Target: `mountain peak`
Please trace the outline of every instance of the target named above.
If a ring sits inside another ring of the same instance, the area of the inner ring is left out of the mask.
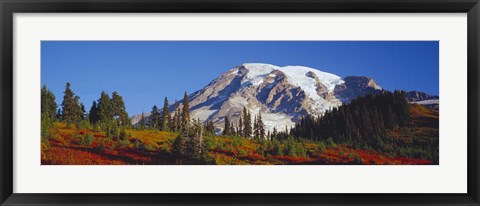
[[[257,86],[263,83],[265,78],[269,76],[273,77],[277,75],[273,71],[279,71],[285,75],[290,81],[290,83],[297,87],[302,87],[302,89],[306,89],[312,98],[316,98],[315,91],[317,86],[320,81],[329,91],[333,91],[336,85],[343,83],[343,80],[339,76],[329,73],[318,70],[310,67],[302,66],[284,66],[282,67],[270,64],[260,63],[245,63],[238,67],[247,69],[246,78],[242,82],[243,85],[250,85]]]
[[[229,117],[232,122],[237,122],[241,115],[244,106],[254,115],[262,114],[267,130],[272,130],[274,126],[278,129],[291,126],[303,116],[308,114],[321,115],[327,110],[342,105],[343,100],[349,100],[361,94],[379,89],[375,87],[371,89],[368,84],[348,84],[340,76],[305,66],[280,66],[264,63],[244,63],[230,69],[214,80],[209,85],[191,95],[191,104],[192,117],[205,121],[212,120],[217,127],[222,128],[225,117]],[[334,93],[337,89],[342,98]]]
[[[247,68],[247,69],[251,69],[268,68],[278,68],[278,66],[270,64],[264,63],[244,63],[240,66],[243,66]]]
[[[191,114],[192,118],[199,119],[203,121],[211,120],[218,129],[222,130],[225,117],[229,117],[230,121],[235,125],[241,117],[243,108],[247,108],[252,115],[252,117],[261,113],[266,129],[271,131],[275,127],[279,129],[292,126],[305,115],[320,115],[328,110],[339,106],[360,95],[382,90],[370,77],[350,77],[343,79],[337,75],[304,66],[280,66],[263,63],[245,63],[234,67],[224,73],[203,88],[189,95]]]

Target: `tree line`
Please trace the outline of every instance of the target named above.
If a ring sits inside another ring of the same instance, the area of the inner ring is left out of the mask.
[[[94,126],[98,126],[103,130],[108,130],[112,127],[147,129],[165,131],[178,132],[185,136],[191,135],[193,131],[192,122],[190,115],[189,100],[187,93],[185,91],[183,101],[181,107],[177,101],[175,101],[175,107],[173,113],[170,112],[168,98],[165,96],[163,108],[159,109],[155,104],[152,108],[150,117],[145,117],[143,113],[141,119],[136,125],[132,125],[128,114],[126,110],[123,98],[119,93],[115,91],[110,96],[107,92],[102,91],[98,100],[92,102],[92,105],[88,113],[86,112],[83,104],[79,101],[80,97],[75,94],[71,88],[71,84],[67,81],[62,102],[59,109],[55,99],[55,95],[44,85],[41,91],[41,109],[42,121],[47,122],[60,121],[65,122],[68,126],[72,125],[81,126],[86,123]],[[213,122],[210,121],[205,123],[204,128],[208,132],[214,132]]]
[[[323,116],[315,117],[310,115],[306,116],[289,131],[290,135],[296,138],[302,138],[316,140],[324,140],[331,139],[336,142],[345,143],[363,142],[364,143],[374,143],[384,136],[386,130],[399,128],[407,125],[410,119],[409,104],[405,97],[405,92],[401,91],[392,92],[384,91],[383,92],[374,94],[369,94],[356,98],[350,103],[327,111]]]
[[[185,136],[192,134],[192,120],[190,115],[189,98],[185,91],[181,107],[177,101],[175,100],[173,112],[170,112],[170,105],[167,97],[164,98],[164,103],[161,109],[154,104],[152,108],[149,116],[145,117],[144,113],[142,111],[141,117],[139,121],[135,127],[139,129],[147,129],[163,131],[176,132],[183,134]],[[207,123],[203,126],[207,127]],[[210,130],[214,131],[214,128]]]
[[[65,88],[62,102],[59,109],[54,95],[44,84],[41,91],[41,103],[42,131],[48,130],[48,126],[51,126],[54,121],[65,122],[68,128],[73,125],[79,128],[91,128],[107,132],[107,135],[112,134],[118,136],[120,129],[130,128],[132,126],[130,119],[126,110],[123,98],[118,92],[114,91],[111,96],[105,92],[102,91],[98,100],[92,102],[92,106],[87,114],[84,106],[80,101],[80,97],[74,93],[69,82],[67,82]]]
[[[229,117],[225,116],[223,135],[259,139],[281,139],[296,138],[318,140],[324,140],[331,139],[336,142],[374,141],[377,137],[383,135],[386,130],[408,125],[409,119],[409,105],[405,97],[405,93],[401,91],[389,92],[384,90],[383,92],[361,96],[355,99],[350,103],[330,110],[321,116],[316,117],[309,115],[302,117],[300,122],[290,129],[286,127],[284,131],[279,131],[275,128],[267,132],[260,112],[252,119],[252,115],[245,106],[237,123],[232,122]],[[62,121],[69,125],[79,125],[89,124],[109,133],[118,134],[119,128],[149,129],[163,131],[176,132],[185,137],[198,135],[198,125],[200,125],[203,133],[210,135],[215,134],[215,127],[212,121],[207,121],[203,123],[199,120],[191,120],[188,95],[185,91],[181,105],[175,100],[173,112],[170,112],[170,104],[166,96],[161,109],[154,105],[148,118],[143,115],[137,125],[132,125],[125,107],[124,99],[116,90],[110,95],[102,90],[98,100],[93,102],[88,114],[80,101],[80,97],[75,94],[71,88],[71,84],[67,82],[65,88],[62,102],[59,109],[55,99],[55,95],[44,85],[41,91],[41,106],[42,126],[48,126],[53,121]]]
[[[263,122],[261,112],[260,112],[255,116],[253,122],[253,126],[251,119],[251,113],[244,106],[243,112],[236,125],[232,122],[228,116],[225,117],[224,122],[224,129],[222,134],[226,136],[235,136],[247,138],[261,139],[265,139],[269,136],[266,132],[264,123]]]
[[[376,94],[370,94],[358,97],[350,103],[328,111],[322,116],[316,117],[309,115],[302,117],[300,122],[292,128],[287,128],[283,131],[278,131],[275,127],[272,132],[267,132],[260,112],[252,119],[252,115],[244,106],[242,114],[236,124],[232,122],[228,116],[225,117],[223,135],[259,139],[283,139],[291,137],[310,139],[326,139],[331,138],[337,142],[347,142],[382,135],[385,130],[407,125],[409,118],[409,105],[405,98],[405,93],[400,91],[391,92],[386,91]],[[93,102],[89,112],[85,113],[85,108],[80,99],[71,89],[71,83],[66,83],[61,109],[57,106],[54,94],[44,85],[41,91],[41,102],[42,120],[48,123],[54,120],[63,121],[70,125],[78,125],[86,121],[92,125],[99,125],[102,130],[109,130],[113,127],[132,128],[130,119],[126,111],[123,97],[115,90],[110,97],[106,92],[102,91],[98,100]],[[193,135],[196,131],[192,130],[192,122],[189,109],[189,98],[185,91],[182,105],[175,101],[173,112],[170,112],[170,104],[166,96],[161,109],[154,105],[148,118],[143,113],[139,122],[134,127],[138,129],[150,129],[164,131],[177,132],[185,136]],[[206,121],[201,125],[205,134],[215,134],[215,127],[212,121]],[[200,123],[199,119],[194,121]]]
[[[215,130],[212,120],[202,123],[200,119],[192,120],[190,115],[189,98],[185,91],[181,107],[176,100],[174,106],[174,111],[170,112],[169,105],[167,97],[165,97],[163,108],[159,109],[155,104],[152,108],[151,114],[148,118],[142,114],[140,121],[133,126],[126,110],[123,98],[117,91],[113,92],[111,96],[107,93],[102,91],[98,100],[93,102],[88,114],[83,104],[79,101],[80,97],[75,94],[71,88],[71,84],[67,82],[65,88],[63,99],[59,109],[55,99],[55,95],[44,85],[41,92],[42,137],[48,136],[48,131],[55,121],[65,122],[68,128],[73,125],[77,128],[86,128],[105,132],[107,137],[119,139],[123,141],[128,139],[125,133],[126,128],[131,128],[139,130],[154,130],[174,132],[179,133],[173,144],[173,154],[177,160],[178,165],[185,161],[189,161],[189,163],[196,163],[203,164],[207,163],[208,152],[203,141],[203,137],[204,133],[213,135]]]

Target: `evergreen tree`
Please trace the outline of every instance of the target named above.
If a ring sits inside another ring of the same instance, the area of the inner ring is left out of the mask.
[[[262,119],[261,113],[259,111],[259,117],[258,115],[257,123],[259,138],[264,139],[266,134],[265,133],[265,126]]]
[[[82,115],[81,107],[79,101],[79,97],[74,94],[70,87],[71,86],[69,82],[68,83],[67,81],[66,86],[64,93],[64,97],[62,103],[62,116],[63,120],[67,122],[67,125],[73,124],[77,124],[79,123],[81,119],[83,114]]]
[[[182,164],[184,159],[186,158],[188,153],[187,148],[187,142],[186,138],[181,135],[179,135],[174,141],[172,146],[173,148],[173,153],[176,158],[176,164],[180,165],[181,164]]]
[[[48,139],[51,138],[51,137],[50,129],[53,125],[54,120],[55,122],[56,116],[57,105],[55,101],[55,97],[53,93],[47,89],[46,85],[44,85],[41,90],[41,134],[42,140]]]
[[[102,91],[100,97],[100,98],[98,101],[98,111],[97,113],[99,122],[102,122],[107,124],[111,124],[113,121],[114,115],[113,106],[111,100],[109,96],[106,92]]]
[[[277,139],[278,132],[277,131],[276,127],[274,127],[271,135],[271,140]]]
[[[230,122],[228,116],[225,116],[224,121],[224,129],[222,134],[225,136],[227,136],[231,135],[230,132],[231,130],[230,129],[231,125],[230,127]]]
[[[214,124],[212,120],[206,122],[205,129],[206,133],[211,135],[215,134],[215,129]]]
[[[243,137],[250,138],[252,136],[252,132],[251,117],[249,113],[246,108],[245,106],[243,111],[244,119],[243,117],[244,123],[244,130],[243,128],[244,133]]]
[[[60,108],[57,110],[56,117],[56,119],[60,121],[63,121],[62,113],[63,113]]]
[[[247,137],[251,137],[253,134],[252,119],[250,111],[247,111],[248,127],[249,129],[248,134],[249,136]]]
[[[408,125],[410,118],[410,107],[405,97],[404,92],[397,91],[393,92],[384,91],[379,93],[369,94],[356,98],[349,103],[336,108],[331,109],[321,116],[316,118],[310,115],[301,118],[301,121],[294,126],[289,132],[287,128],[285,133],[300,138],[322,140],[326,140],[330,139],[334,142],[345,143],[355,143],[370,146],[380,146],[384,141],[388,141],[388,135],[385,135],[386,130],[394,129]]]
[[[254,139],[258,139],[259,137],[259,130],[257,117],[256,114],[254,118],[253,131]]]
[[[171,131],[176,132],[177,130],[177,116],[178,116],[177,112],[178,108],[178,104],[177,100],[175,100],[174,107],[173,115],[172,115],[170,127],[171,127]]]
[[[192,160],[196,162],[201,159],[202,148],[201,139],[197,136],[195,135],[187,139],[187,148],[186,146],[187,151],[187,155],[188,159]],[[195,125],[192,127],[193,132],[195,132],[194,127],[195,129]]]
[[[236,136],[236,134],[235,125],[232,123],[234,122],[230,123],[230,129],[229,127],[230,133],[229,131],[230,135]]]
[[[167,97],[165,97],[164,102],[163,111],[162,109],[161,126],[161,130],[164,131],[168,131],[170,130],[169,126],[169,122],[171,118],[170,112],[169,109],[169,105]]]
[[[175,118],[176,118],[174,114],[173,117],[170,112],[169,115],[170,113],[170,118],[168,124],[169,131],[174,132],[175,132],[176,125]],[[175,114],[175,110],[173,113]]]
[[[146,117],[145,119],[144,113],[142,110],[141,118],[138,124],[140,126],[138,126],[140,130],[142,130],[146,128],[147,124]]]
[[[184,96],[182,108],[181,128],[181,133],[185,135],[188,135],[190,131],[190,116],[189,109],[190,111],[189,105],[189,101],[188,96],[186,91],[184,94]]]
[[[179,105],[177,101],[175,101],[175,131],[179,132],[181,128],[180,129],[181,125],[181,113]]]
[[[49,90],[48,89],[46,85],[44,85],[41,90],[41,113],[42,119],[44,118],[50,120],[48,121],[52,121],[57,118],[56,117],[57,108],[57,104],[55,101],[55,97],[53,93]]]
[[[79,113],[81,120],[84,120],[85,118],[85,114],[86,112],[85,107],[82,102],[81,104],[80,102],[80,113]]]
[[[177,164],[182,164],[183,160],[187,160],[196,164],[201,163],[205,161],[205,157],[208,155],[207,148],[203,146],[203,127],[199,119],[193,121],[193,127],[191,127],[191,131],[193,135],[189,138],[185,138],[184,135],[179,135],[175,140],[173,144],[173,152],[177,159]]]
[[[406,100],[405,102],[406,95],[405,97],[406,93],[403,91],[395,91],[394,94],[394,100],[396,103],[396,107],[400,108],[398,109],[397,110],[397,114],[399,122],[399,126],[407,126],[410,120],[410,105]]]
[[[149,127],[147,128],[158,130],[156,129],[160,129],[160,114],[158,109],[156,105],[155,104],[152,108],[151,112],[147,126]]]
[[[92,105],[89,111],[89,120],[91,124],[94,124],[98,122],[99,120],[98,113],[98,109],[96,101],[93,101]]]
[[[244,137],[243,127],[243,123],[242,118],[240,115],[238,126],[238,130],[237,132],[238,134],[236,135],[243,137]]]
[[[384,117],[386,123],[387,128],[394,128],[397,123],[397,118],[395,114],[395,112],[392,105],[389,105],[387,108],[387,115],[385,116]]]
[[[112,98],[111,99],[113,114],[113,118],[117,121],[118,125],[123,126],[130,126],[131,124],[130,119],[127,112],[126,111],[125,104],[122,96],[120,96],[118,92],[114,91],[112,94]]]
[[[194,129],[195,137],[198,139],[200,147],[201,147],[201,145],[203,141],[203,131],[204,129],[202,124],[199,118],[198,117],[196,121],[194,121]],[[199,151],[200,153],[202,152],[200,151]]]

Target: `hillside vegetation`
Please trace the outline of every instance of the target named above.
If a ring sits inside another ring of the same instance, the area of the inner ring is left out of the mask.
[[[90,110],[87,114],[83,105],[67,84],[61,110],[57,110],[54,96],[46,87],[42,88],[42,120],[41,161],[42,165],[108,165],[113,164],[154,165],[191,164],[214,165],[249,165],[322,164],[438,164],[438,111],[417,104],[409,105],[401,92],[385,92],[363,96],[346,105],[331,110],[321,117],[306,116],[294,128],[287,128],[283,131],[266,132],[260,114],[252,121],[251,114],[245,109],[237,127],[226,118],[223,134],[217,136],[212,122],[203,122],[190,118],[188,97],[185,93],[181,108],[176,102],[174,113],[170,112],[167,98],[162,109],[153,106],[150,118],[142,118],[136,126],[130,124],[123,99],[118,93],[114,92],[111,97],[103,91],[98,101],[93,102]]]
[[[330,142],[323,142],[304,140],[284,140],[280,141],[256,140],[237,137],[211,136],[205,138],[205,143],[208,150],[207,162],[200,162],[193,160],[184,160],[182,164],[215,164],[226,165],[233,164],[237,165],[248,164],[366,164],[432,164],[431,160],[400,153],[396,155],[388,152],[379,152],[372,149],[356,149],[349,146]],[[65,123],[56,122],[50,131],[53,135],[48,141],[42,141],[42,165],[52,164],[57,165],[99,165],[122,164],[151,164],[155,165],[172,164],[178,164],[174,151],[173,144],[178,134],[170,132],[147,130],[138,131],[134,129],[127,129],[128,136],[125,141],[115,137],[107,137],[104,132],[97,132],[87,129],[68,128]],[[413,136],[424,135],[424,130],[413,130],[408,133]],[[412,141],[408,135],[398,135],[394,138],[404,139],[404,141]],[[431,141],[427,136],[416,140]]]

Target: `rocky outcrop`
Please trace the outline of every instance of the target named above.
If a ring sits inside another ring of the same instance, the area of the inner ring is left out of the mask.
[[[344,83],[336,86],[334,90],[334,95],[344,103],[347,103],[359,96],[375,92],[379,92],[383,90],[372,78],[363,76],[348,76],[343,79]]]
[[[406,95],[407,101],[411,102],[415,102],[427,100],[439,99],[439,96],[434,95],[430,95],[424,92],[414,91],[410,91],[406,93]]]

